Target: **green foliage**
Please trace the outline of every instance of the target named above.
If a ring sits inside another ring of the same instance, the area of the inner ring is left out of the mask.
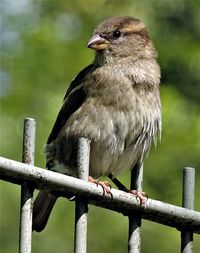
[[[200,112],[199,108],[200,100],[200,44],[199,1],[110,1],[106,0],[92,1],[30,1],[1,1],[2,24],[1,33],[1,91],[0,95],[1,103],[1,156],[21,161],[23,117],[35,117],[37,121],[36,154],[36,165],[44,167],[46,162],[42,150],[60,107],[67,87],[72,79],[81,69],[92,61],[93,52],[85,47],[94,27],[105,18],[117,15],[131,15],[144,20],[148,27],[159,52],[159,61],[161,65],[162,75],[161,93],[163,109],[163,126],[162,141],[156,149],[152,149],[145,163],[144,188],[150,197],[181,206],[182,173],[181,168],[187,166],[196,167],[196,199],[199,198],[198,188],[200,184],[200,174],[199,170],[200,158]],[[109,211],[96,208],[91,206],[89,216],[89,227],[88,232],[89,252],[127,252],[127,219],[123,216]],[[40,234],[33,233],[33,252],[73,252],[73,204],[61,198],[56,205],[46,230]],[[0,248],[6,253],[16,252],[18,247],[19,198],[20,187],[5,182],[1,182],[0,236],[1,240]],[[142,252],[155,252],[155,248],[160,252],[178,252],[180,245],[180,236],[179,231],[149,222],[144,220],[142,230]],[[195,236],[194,252],[200,252],[199,236]],[[129,173],[125,173],[119,177],[124,183],[129,184]],[[200,204],[195,201],[195,209],[200,211]]]

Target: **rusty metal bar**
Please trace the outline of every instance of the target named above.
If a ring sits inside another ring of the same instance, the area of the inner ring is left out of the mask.
[[[187,167],[183,169],[183,191],[182,202],[182,206],[188,209],[193,210],[194,208],[194,200],[195,180],[195,170],[196,169]],[[190,230],[183,230],[181,233],[181,253],[192,253],[193,251],[193,232]]]
[[[140,253],[141,249],[141,214],[138,212],[133,213],[133,214],[128,217],[129,219],[129,228],[128,247],[128,252],[131,253]],[[136,164],[132,170],[131,173],[131,179],[130,188],[138,191],[142,191],[143,171],[143,164]]]
[[[21,197],[20,218],[20,223],[19,244],[19,252],[22,253],[31,253],[32,228],[32,205],[33,189],[30,185],[29,187],[29,182],[24,180],[21,185]],[[34,165],[35,140],[35,136],[36,124],[35,120],[31,118],[26,118],[24,121],[23,145],[22,162],[30,165]]]
[[[87,251],[87,225],[88,209],[88,205],[87,200],[82,197],[78,197],[76,198],[75,209],[75,225],[74,246],[74,252],[77,253],[86,253]],[[89,168],[90,146],[90,142],[88,139],[84,138],[79,138],[78,140],[77,155],[77,164],[78,178],[79,178],[85,181],[88,181],[89,172]]]
[[[0,157],[0,178],[7,181],[19,184],[23,184],[24,180],[35,185],[33,186],[38,189],[47,189],[51,191],[54,191],[61,196],[65,196],[67,191],[77,196],[82,196],[88,199],[88,203],[122,213],[129,212],[140,211],[142,219],[146,219],[152,221],[165,225],[181,229],[192,229],[194,233],[200,233],[200,212],[195,211],[173,205],[155,200],[149,198],[145,207],[141,206],[139,201],[131,194],[114,189],[111,190],[112,196],[109,194],[103,194],[102,187],[94,185],[93,183],[88,182],[72,177],[51,171],[39,168],[38,167],[25,164],[12,160]]]

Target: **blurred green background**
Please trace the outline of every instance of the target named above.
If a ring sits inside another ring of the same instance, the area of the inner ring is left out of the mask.
[[[110,1],[106,0],[92,1],[61,1],[1,0],[1,32],[0,36],[1,48],[1,68],[0,72],[1,88],[1,128],[0,135],[1,156],[21,161],[23,119],[28,116],[37,120],[36,152],[35,165],[45,167],[45,157],[43,153],[43,147],[62,103],[62,99],[71,80],[80,70],[92,61],[94,52],[86,48],[86,42],[90,37],[94,27],[101,21],[109,17],[119,15],[128,15],[140,18],[145,22],[159,52],[159,62],[161,66],[162,74],[161,92],[163,111],[163,125],[162,142],[157,147],[155,151],[154,147],[145,162],[144,181],[144,190],[148,193],[149,197],[181,206],[182,180],[182,167],[189,166],[196,168],[196,191],[195,210],[200,210],[200,107],[200,0],[186,1],[182,0],[176,1]],[[88,252],[113,252],[118,253],[127,252],[127,218],[119,214],[106,210],[90,206],[88,236]],[[74,212],[74,203],[61,199],[57,202],[47,227],[43,233],[33,233],[33,253],[73,252]],[[0,246],[1,252],[8,253],[18,252],[19,211],[20,187],[1,181],[0,234]],[[143,220],[142,231],[142,253],[159,253],[180,252],[180,233],[175,229],[170,228]],[[200,252],[200,236],[195,234],[194,253]],[[128,172],[119,177],[124,183],[129,184],[130,173]]]

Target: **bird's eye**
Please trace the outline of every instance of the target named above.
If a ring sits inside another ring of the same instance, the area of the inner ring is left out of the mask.
[[[121,32],[119,30],[115,30],[113,33],[113,35],[115,38],[119,38],[121,36]]]

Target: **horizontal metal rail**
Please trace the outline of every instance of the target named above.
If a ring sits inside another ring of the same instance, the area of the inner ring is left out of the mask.
[[[129,215],[135,211],[139,211],[142,218],[156,222],[165,225],[177,228],[177,229],[182,230],[186,229],[196,233],[200,233],[200,212],[195,211],[151,199],[148,199],[146,206],[141,206],[138,200],[133,195],[114,189],[111,190],[112,194],[103,193],[102,187],[96,185],[82,180],[43,169],[30,165],[25,164],[12,160],[0,157],[0,178],[4,180],[22,185],[25,180],[27,182],[37,189],[48,189],[55,192],[61,196],[66,196],[67,193],[72,193],[77,196],[88,198],[88,203],[122,213],[125,215]]]

